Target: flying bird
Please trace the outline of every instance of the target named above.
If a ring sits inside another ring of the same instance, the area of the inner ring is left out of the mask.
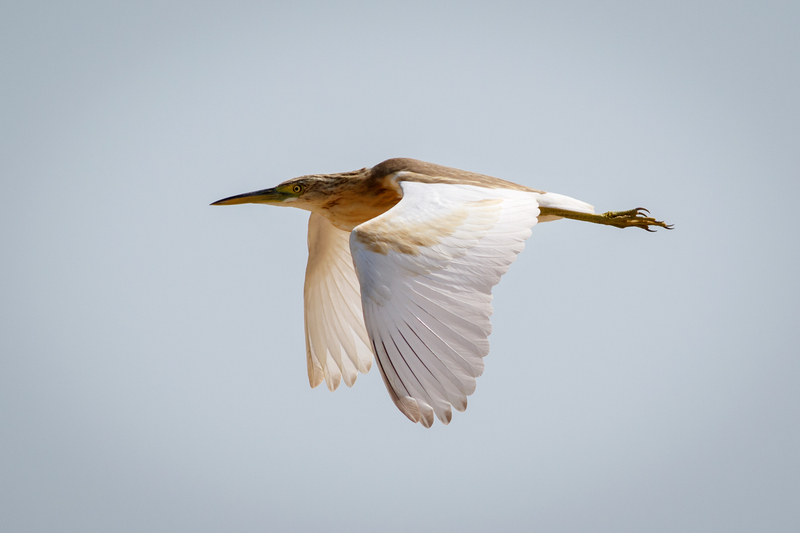
[[[567,218],[622,228],[638,227],[652,232],[654,227],[672,228],[642,208],[595,215],[593,206],[570,197],[534,189],[497,178],[411,159],[395,158],[369,168],[343,173],[300,176],[271,188],[224,198],[211,205],[254,203],[295,207],[311,212],[308,230],[308,257],[304,293],[305,336],[308,373],[311,388],[325,382],[332,392],[343,381],[350,388],[359,374],[369,372],[374,357],[387,390],[398,409],[411,420],[429,428],[437,417],[445,425],[451,421],[453,409],[463,412],[484,368],[483,357],[489,353],[491,290],[519,254],[535,223]]]

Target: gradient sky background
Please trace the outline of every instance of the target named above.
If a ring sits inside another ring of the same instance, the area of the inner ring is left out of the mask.
[[[4,2],[0,8],[0,266],[0,530],[10,532],[435,531],[800,531],[799,195],[800,191],[800,3],[796,2],[672,2],[154,2]],[[429,430],[408,421],[391,403],[376,369],[335,393],[307,387],[302,305],[307,212],[258,206],[208,207],[218,198],[271,186],[297,175],[353,170],[401,155],[480,172],[587,200],[601,211],[644,206],[677,228],[652,234],[563,221],[536,227],[525,251],[495,290],[492,349],[467,411]]]

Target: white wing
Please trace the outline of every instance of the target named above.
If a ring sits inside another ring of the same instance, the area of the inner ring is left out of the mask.
[[[372,365],[372,354],[369,348],[369,340],[364,326],[359,287],[348,244],[349,232],[337,229],[324,216],[312,213],[309,220],[308,244],[309,256],[304,289],[305,328],[309,381],[312,388],[318,386],[324,378],[330,390],[335,390],[343,377],[347,386],[353,386],[358,372],[367,373]]]
[[[488,335],[491,331],[491,290],[521,251],[539,212],[536,193],[462,185],[400,181],[404,198],[389,211],[356,227],[350,237],[350,246],[360,283],[365,322],[384,381],[395,404],[410,420],[431,427],[434,413],[446,425],[452,417],[451,406],[460,411],[466,409],[467,397],[475,390],[475,378],[483,373],[483,358],[489,351]]]

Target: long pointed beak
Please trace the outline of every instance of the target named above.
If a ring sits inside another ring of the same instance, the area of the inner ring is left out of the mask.
[[[286,195],[276,191],[275,188],[261,190],[237,195],[222,199],[209,205],[230,205],[250,203],[268,203],[266,204],[282,202],[287,197]]]

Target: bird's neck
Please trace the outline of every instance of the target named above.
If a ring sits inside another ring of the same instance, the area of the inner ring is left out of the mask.
[[[397,183],[388,176],[373,177],[368,171],[361,175],[342,178],[347,180],[339,190],[330,194],[326,202],[322,203],[315,211],[323,215],[336,227],[345,231],[351,231],[357,226],[387,211],[399,202],[402,197],[402,191]]]

